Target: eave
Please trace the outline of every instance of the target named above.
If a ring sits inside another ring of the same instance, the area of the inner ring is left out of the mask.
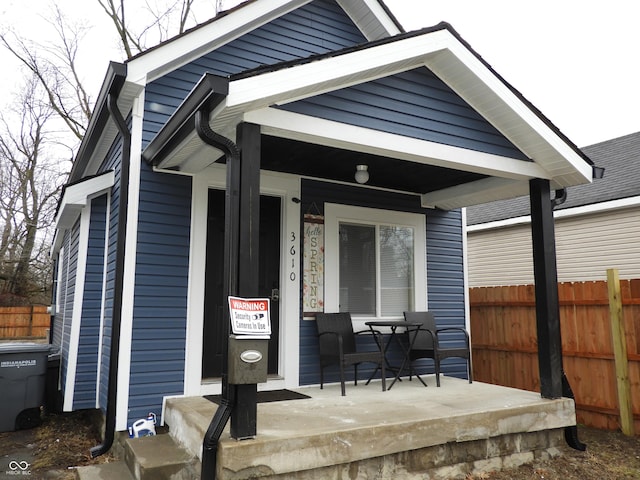
[[[230,42],[279,17],[297,9],[313,0],[249,0],[193,28],[134,57],[128,61],[129,80],[135,83],[144,84],[152,81]],[[403,31],[399,23],[384,3],[378,0],[339,0],[338,3],[351,18],[368,40],[376,40],[398,34]]]
[[[102,161],[106,137],[115,138],[115,128],[110,120],[107,104],[109,95],[115,95],[117,99],[124,86],[127,74],[126,65],[115,62],[110,62],[107,73],[102,85],[88,126],[71,169],[68,182],[72,183],[87,175],[91,175],[96,171],[88,172],[88,166],[97,159]],[[110,136],[108,131],[110,127],[113,131]]]

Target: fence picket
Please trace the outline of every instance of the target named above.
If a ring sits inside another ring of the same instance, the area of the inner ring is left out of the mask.
[[[41,339],[46,338],[50,327],[51,318],[46,306],[37,306],[0,307],[0,339]]]
[[[609,316],[607,282],[567,282],[558,285],[563,346],[563,364],[576,398],[576,410],[578,422],[599,428],[620,429],[613,349]],[[480,287],[470,289],[471,332],[474,362],[474,378],[481,381],[539,392],[534,286],[529,284],[524,286]],[[632,392],[640,392],[640,280],[621,280],[623,314],[627,336],[627,351],[629,363],[629,378]],[[636,394],[633,400],[633,413],[636,432],[640,429],[640,395]]]

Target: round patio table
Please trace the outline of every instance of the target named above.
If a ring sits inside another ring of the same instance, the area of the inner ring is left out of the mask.
[[[386,327],[390,328],[391,332],[389,340],[383,348],[378,341],[375,335],[377,345],[381,349],[388,369],[397,373],[395,377],[387,389],[390,390],[396,381],[403,381],[400,377],[405,368],[408,361],[410,362],[410,353],[417,335],[409,336],[409,344],[406,348],[397,336],[396,338],[396,332],[398,328],[404,328],[406,333],[412,330],[417,330],[422,326],[422,322],[415,322],[400,320],[390,321],[369,321],[364,323],[374,332],[375,328]],[[403,359],[400,367],[395,367],[390,364],[387,358],[387,351],[394,338],[400,346],[403,353]],[[417,372],[413,372],[425,387],[427,386]],[[377,371],[377,368],[368,380],[370,381]],[[410,363],[409,367],[411,372],[412,368]]]

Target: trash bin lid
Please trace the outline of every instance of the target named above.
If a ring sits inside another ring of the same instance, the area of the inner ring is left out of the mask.
[[[44,343],[37,343],[15,342],[8,342],[4,343],[0,343],[0,355],[6,354],[10,354],[32,352],[49,352],[51,349],[51,345]]]

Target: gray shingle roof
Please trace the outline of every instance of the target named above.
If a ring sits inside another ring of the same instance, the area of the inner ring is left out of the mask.
[[[640,195],[640,132],[631,134],[585,147],[581,149],[597,166],[605,168],[604,178],[596,180],[592,183],[568,188],[566,202],[555,209],[558,210],[593,204]],[[473,225],[523,216],[530,214],[529,197],[525,196],[512,199],[504,200],[473,206],[467,208],[467,225]]]

